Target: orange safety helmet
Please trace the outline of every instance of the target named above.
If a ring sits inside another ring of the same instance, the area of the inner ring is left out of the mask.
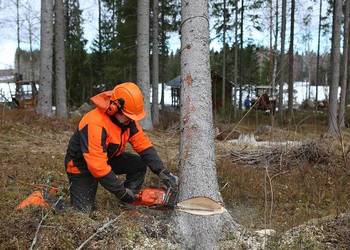
[[[111,104],[109,108],[114,114],[120,109],[123,114],[129,118],[133,120],[138,121],[144,118],[146,114],[144,108],[144,99],[141,91],[139,87],[134,83],[130,82],[126,82],[116,86],[113,90],[110,98]]]

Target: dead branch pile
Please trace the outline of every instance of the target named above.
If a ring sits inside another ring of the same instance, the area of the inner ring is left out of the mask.
[[[245,165],[256,167],[264,167],[269,166],[270,168],[279,169],[291,168],[301,166],[307,163],[313,165],[329,165],[332,161],[334,153],[330,145],[322,141],[306,141],[300,144],[294,144],[290,145],[288,144],[281,146],[251,148],[247,148],[243,150],[231,150],[231,156],[232,162],[236,164]]]

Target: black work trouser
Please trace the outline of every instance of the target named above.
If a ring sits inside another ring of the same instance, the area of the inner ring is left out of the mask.
[[[144,181],[145,176],[147,167],[138,155],[126,152],[120,155],[109,160],[108,163],[112,168],[112,171],[117,175],[126,174],[126,179],[124,183],[123,182],[124,187],[131,189],[134,193],[138,193]],[[98,184],[98,180],[93,177],[90,173],[75,174],[68,173],[68,177],[70,185],[70,194],[71,202],[72,206],[84,212],[89,212],[93,210],[95,206],[95,198],[97,190]]]

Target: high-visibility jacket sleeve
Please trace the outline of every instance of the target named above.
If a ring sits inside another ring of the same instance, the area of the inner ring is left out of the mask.
[[[151,141],[148,137],[143,131],[141,126],[140,126],[138,122],[134,122],[133,120],[130,125],[130,134],[129,141],[136,152],[139,153],[153,146]]]
[[[123,184],[119,181],[118,180],[114,173],[112,171],[107,174],[107,175],[103,177],[98,179],[99,183],[106,189],[117,197],[118,199],[122,199],[126,192],[126,189]]]
[[[93,124],[89,124],[80,130],[81,140],[81,144],[83,155],[86,161],[88,169],[95,178],[99,178],[105,176],[111,172],[111,167],[107,164],[108,157],[107,159],[106,144],[106,131],[103,127]]]
[[[157,153],[157,152],[154,147],[151,147],[139,153],[140,156],[144,163],[150,168],[152,172],[158,175],[164,168],[163,162],[161,160]]]

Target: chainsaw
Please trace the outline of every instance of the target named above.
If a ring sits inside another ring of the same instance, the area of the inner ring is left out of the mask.
[[[150,188],[145,188],[141,190],[137,195],[136,193],[136,200],[132,203],[131,204],[135,206],[143,206],[158,209],[174,209],[177,203],[178,199],[178,193],[177,189],[170,187],[166,189],[162,187],[160,188],[156,188],[148,187]]]

